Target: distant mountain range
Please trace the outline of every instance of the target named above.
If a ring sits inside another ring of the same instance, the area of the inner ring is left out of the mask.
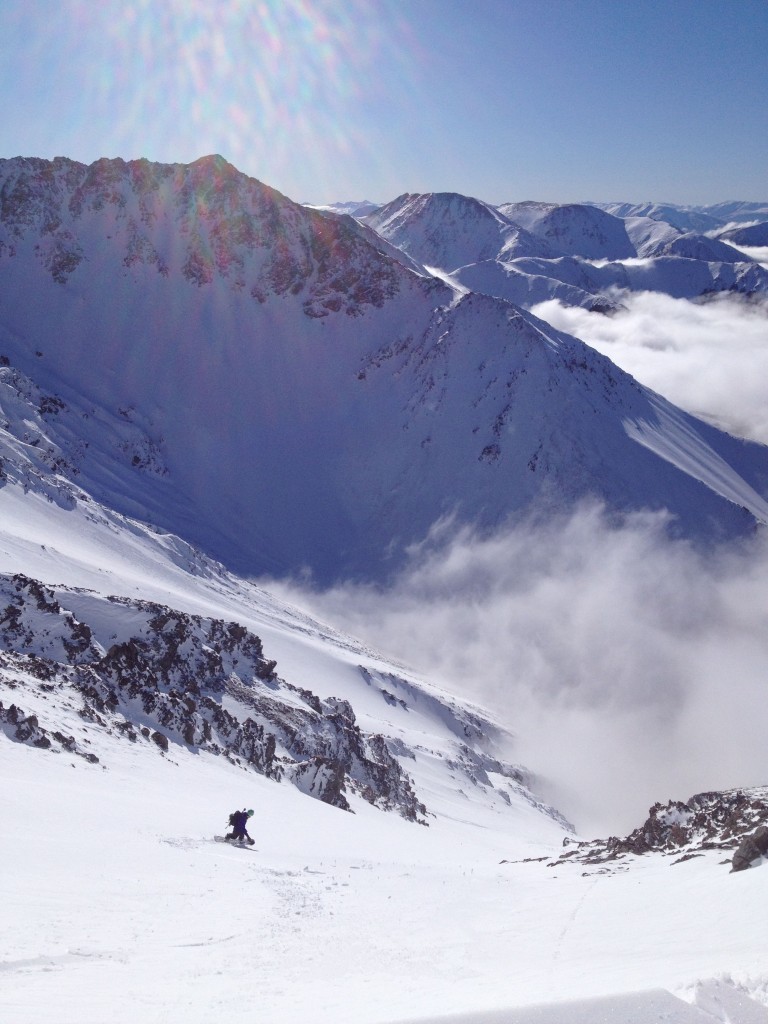
[[[578,340],[556,331],[484,284],[487,280],[524,282],[529,300],[552,297],[612,308],[612,287],[660,287],[678,295],[695,278],[698,288],[764,289],[768,273],[756,262],[715,262],[671,254],[633,264],[635,225],[595,207],[522,203],[497,210],[476,200],[451,195],[405,196],[364,219],[304,208],[211,156],[188,166],[102,160],[87,166],[63,158],[0,160],[0,345],[4,475],[71,507],[82,490],[106,506],[181,536],[239,573],[313,573],[321,583],[347,577],[383,579],[440,519],[495,527],[511,516],[565,509],[583,499],[598,499],[617,513],[644,508],[669,510],[673,530],[695,537],[737,536],[768,520],[768,449],[730,437],[675,408]],[[425,264],[444,274],[463,265],[448,284],[423,268]]]
[[[507,203],[495,208],[476,199],[445,193],[402,196],[361,218],[385,238],[423,264],[450,272],[459,285],[507,299],[526,308],[552,297],[564,304],[608,312],[615,307],[612,290],[657,291],[677,297],[693,298],[715,292],[734,291],[748,294],[768,292],[768,269],[735,246],[763,245],[767,224],[733,231],[733,222],[714,216],[718,206],[701,211],[649,204],[558,204],[534,202]],[[733,217],[768,217],[764,204],[724,204]]]

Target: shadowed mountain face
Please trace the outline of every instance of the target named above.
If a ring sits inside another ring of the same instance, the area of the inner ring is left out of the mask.
[[[739,534],[766,518],[767,450],[732,439],[673,408],[592,350],[503,300],[477,294],[462,295],[392,258],[389,247],[348,218],[305,209],[214,157],[186,166],[102,160],[88,167],[65,159],[0,161],[0,344],[4,438],[7,450],[51,479],[75,481],[67,500],[81,487],[106,504],[180,535],[240,572],[294,572],[308,567],[321,582],[350,576],[382,579],[442,516],[491,526],[534,508],[561,508],[589,495],[616,509],[669,508],[681,533],[705,537]]]

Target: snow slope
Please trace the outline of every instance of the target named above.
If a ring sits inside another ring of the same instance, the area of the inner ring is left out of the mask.
[[[768,222],[760,222],[739,228],[732,228],[719,233],[717,237],[735,245],[745,247],[763,247],[768,246]]]
[[[662,220],[656,220],[649,216],[625,217],[626,230],[637,256],[643,258],[656,255],[664,245],[678,237],[681,233],[676,227]]]
[[[472,792],[471,814],[545,817],[544,832],[561,833],[567,822],[532,796],[529,772],[508,761],[512,740],[483,710],[446,694],[352,639],[338,634],[227,572],[176,538],[157,534],[103,509],[89,499],[70,511],[9,483],[0,492],[3,528],[0,544],[0,668],[0,730],[17,739],[15,723],[36,716],[25,742],[41,740],[55,753],[71,749],[83,757],[93,748],[95,730],[102,746],[120,740],[162,750],[176,746],[219,755],[341,808],[361,797],[370,804],[422,822],[435,818],[452,792]],[[74,740],[67,746],[57,732]],[[10,704],[19,709],[9,720]],[[268,736],[277,740],[270,753]]]
[[[539,302],[553,299],[567,306],[579,306],[586,309],[608,312],[619,308],[619,303],[613,299],[600,294],[594,282],[590,266],[575,275],[575,283],[559,280],[553,268],[569,260],[537,260],[527,263],[522,256],[510,260],[495,259],[471,263],[454,271],[450,278],[466,289],[502,298],[528,310]]]
[[[427,828],[375,807],[353,792],[350,814],[204,748],[121,739],[83,716],[57,679],[10,669],[6,656],[0,669],[0,701],[25,703],[40,724],[76,737],[91,760],[66,747],[43,749],[0,733],[3,950],[0,960],[0,1005],[4,1019],[20,1024],[51,1018],[63,1024],[186,1021],[197,1024],[239,1013],[277,1024],[392,1024],[396,1021],[541,1024],[626,1024],[663,1018],[668,1024],[764,1024],[768,1014],[763,928],[768,902],[763,866],[732,875],[718,850],[677,865],[656,854],[591,865],[560,860],[564,827],[518,788],[500,801],[488,786],[462,779],[445,725],[455,700],[410,676],[411,729],[422,730],[422,749],[406,762],[432,811]],[[354,700],[365,722],[384,724],[397,709],[375,695],[357,667],[406,680],[407,673],[193,553],[187,546],[82,501],[73,512],[9,482],[1,491],[0,568],[68,586],[70,605],[105,633],[133,627],[131,605],[93,600],[108,593],[166,602],[192,613],[223,616],[257,630],[285,678]],[[253,850],[214,843],[231,809],[252,806]],[[506,782],[491,774],[496,794]]]
[[[520,848],[520,837],[452,821],[426,830],[372,810],[349,815],[223,764],[184,753],[165,760],[141,758],[132,746],[106,770],[62,762],[53,772],[39,751],[0,742],[4,786],[2,835],[4,932],[0,1002],[6,1019],[22,1024],[49,1018],[64,1024],[158,1023],[179,1017],[196,1024],[239,1013],[277,1024],[381,1024],[402,1020],[513,1021],[523,1024],[645,1023],[663,1012],[666,1024],[763,1024],[768,1014],[762,922],[768,909],[762,868],[733,876],[712,855],[674,867],[650,858],[617,873],[499,861]],[[254,851],[231,849],[211,842],[232,803],[255,807]],[[40,830],[25,827],[31,807],[40,818]]]
[[[403,195],[363,219],[385,239],[423,263],[449,273],[460,286],[503,298],[526,308],[548,299],[606,313],[619,307],[621,291],[654,290],[677,297],[693,298],[720,291],[757,292],[768,291],[768,271],[759,265],[760,251],[734,247],[717,237],[727,225],[711,214],[656,204],[559,204],[528,201],[493,206],[455,194]]]
[[[587,307],[603,301],[608,305],[620,303],[622,291],[652,291],[678,298],[696,298],[718,292],[730,291],[745,294],[764,292],[768,286],[768,272],[756,262],[714,262],[667,255],[610,262],[601,260],[589,261],[573,257],[550,260],[520,257],[507,266],[518,274],[525,274],[549,282],[552,296],[561,300],[568,295],[561,286],[566,285],[580,290],[574,294],[575,304]],[[462,284],[471,281],[472,267],[459,269],[455,277]],[[492,293],[504,298],[512,298],[504,288]],[[584,294],[591,297],[585,301]]]
[[[0,360],[8,444],[30,460],[24,472],[36,479],[34,465],[55,470],[57,499],[72,506],[80,486],[106,506],[184,538],[239,572],[280,574],[310,570],[321,583],[347,576],[382,579],[398,567],[407,549],[446,516],[491,527],[514,515],[597,497],[613,509],[669,508],[680,531],[692,536],[737,535],[765,520],[766,450],[716,434],[688,418],[682,436],[648,446],[626,431],[627,421],[656,421],[658,400],[604,358],[506,302],[478,294],[462,295],[408,261],[392,259],[389,245],[348,218],[307,210],[238,172],[218,157],[185,166],[102,160],[88,167],[64,159],[3,161],[0,212]],[[593,280],[617,281],[619,272],[563,257],[560,261],[515,260],[527,273],[562,277],[563,293]],[[465,203],[456,197],[453,227],[488,224],[498,236],[502,215],[479,203],[465,221]],[[621,281],[635,275],[646,288],[654,271],[620,266]],[[669,459],[704,431],[694,457]],[[721,264],[717,275],[735,282],[734,264]],[[670,257],[670,265],[710,266]],[[734,470],[725,488],[721,461]],[[670,412],[665,429],[683,421]]]
[[[744,263],[744,254],[731,246],[717,239],[708,238],[694,233],[681,235],[669,241],[658,251],[658,255],[678,256],[687,259],[691,259],[711,263]]]

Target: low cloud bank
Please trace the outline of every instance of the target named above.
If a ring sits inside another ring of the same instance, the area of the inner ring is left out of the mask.
[[[734,249],[735,248],[742,252],[750,259],[760,263],[768,270],[768,246],[737,246],[730,243]]]
[[[625,311],[609,316],[564,306],[553,300],[535,306],[531,312],[591,345],[639,380],[682,408],[742,437],[768,444],[768,300],[721,294],[701,303],[650,292],[620,294]]]
[[[618,526],[592,506],[544,525],[531,522],[484,536],[446,522],[412,553],[409,566],[387,590],[350,584],[322,593],[279,585],[288,598],[414,667],[429,679],[492,709],[516,737],[513,756],[539,774],[543,795],[569,816],[584,835],[624,834],[640,824],[652,802],[688,798],[697,791],[767,783],[765,745],[768,734],[768,538],[704,553],[666,536],[663,517],[635,515]],[[610,317],[549,302],[534,309],[536,314],[587,342],[668,399],[736,434],[768,443],[768,301],[721,295],[700,303],[649,293],[621,295],[626,310]]]
[[[321,593],[281,583],[270,588],[411,666],[432,681],[486,705],[515,733],[514,757],[538,773],[542,794],[573,820],[582,835],[623,834],[640,824],[652,802],[687,798],[699,791],[765,783],[768,724],[765,673],[768,655],[768,543],[762,537],[744,545],[702,554],[686,543],[667,539],[660,515],[635,515],[620,526],[609,523],[599,508],[589,507],[547,525],[527,523],[484,536],[445,524],[412,553],[410,565],[388,589],[349,584]]]

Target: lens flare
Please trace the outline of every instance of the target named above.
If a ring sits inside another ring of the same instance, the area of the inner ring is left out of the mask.
[[[67,108],[67,155],[90,162],[100,156],[144,157],[161,162],[189,162],[208,153],[220,153],[240,169],[280,189],[283,180],[308,192],[290,197],[311,202],[334,197],[339,169],[354,154],[370,167],[380,163],[383,150],[375,125],[395,121],[396,98],[406,95],[419,61],[406,17],[394,0],[347,0],[342,4],[320,0],[177,0],[108,0],[95,6],[87,0],[67,0],[51,7],[35,39],[32,65],[47,67],[53,81],[60,82]]]

